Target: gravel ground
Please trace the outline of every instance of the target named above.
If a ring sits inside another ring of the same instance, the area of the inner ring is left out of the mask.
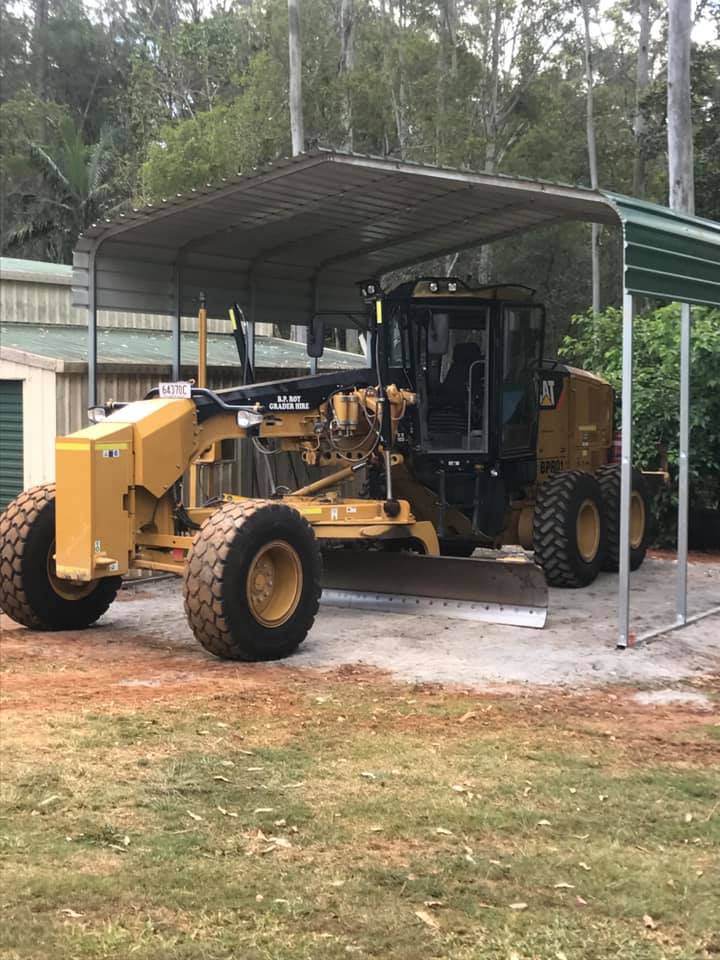
[[[347,664],[363,664],[384,669],[400,679],[482,686],[508,682],[584,686],[620,681],[648,683],[673,681],[720,671],[720,616],[716,615],[632,650],[618,651],[615,647],[617,592],[617,577],[605,573],[588,589],[573,591],[551,590],[548,622],[543,631],[405,614],[377,614],[323,606],[303,647],[287,662],[293,666],[332,668]],[[113,642],[132,641],[189,653],[196,645],[183,615],[180,584],[171,580],[154,585],[129,588],[94,630]],[[671,561],[649,559],[632,577],[632,626],[638,634],[652,625],[673,621],[675,569]],[[720,563],[692,564],[689,569],[690,614],[720,605]],[[197,647],[199,657],[210,656]]]

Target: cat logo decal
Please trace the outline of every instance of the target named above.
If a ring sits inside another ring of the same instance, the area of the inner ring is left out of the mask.
[[[553,379],[543,379],[540,394],[540,407],[546,409],[555,409],[557,404],[556,395],[556,381]]]

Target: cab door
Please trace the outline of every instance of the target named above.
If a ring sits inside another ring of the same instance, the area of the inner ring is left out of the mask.
[[[537,445],[538,419],[539,415],[537,393],[538,372],[542,357],[544,326],[544,309],[539,306],[504,305],[502,319],[502,358],[500,366],[500,457],[508,459],[535,456]]]

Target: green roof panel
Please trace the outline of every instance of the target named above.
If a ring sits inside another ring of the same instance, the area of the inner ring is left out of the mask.
[[[87,328],[82,326],[7,323],[0,325],[0,342],[2,346],[49,358],[80,362],[87,362]],[[170,365],[172,348],[170,332],[135,328],[97,328],[99,363]],[[256,367],[261,368],[296,369],[309,365],[305,344],[274,337],[256,337]],[[238,367],[237,348],[230,334],[208,334],[208,366]],[[362,355],[326,348],[320,366],[327,368],[350,369],[364,365],[365,361]],[[197,364],[197,333],[182,332],[182,364],[193,365]]]
[[[713,306],[720,306],[720,223],[672,211],[662,206],[612,193],[602,191],[620,215],[624,233],[625,259],[624,287],[630,293]]]

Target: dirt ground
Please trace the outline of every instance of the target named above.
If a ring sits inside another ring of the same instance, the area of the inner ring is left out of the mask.
[[[89,631],[48,634],[33,633],[2,617],[3,700],[43,706],[56,699],[75,703],[104,689],[117,701],[146,696],[160,696],[170,688],[201,693],[241,679],[243,689],[280,679],[299,667],[323,671],[375,667],[402,681],[458,684],[473,689],[501,688],[507,684],[564,686],[574,690],[618,682],[665,686],[662,697],[674,699],[672,683],[681,683],[679,698],[684,698],[682,681],[720,673],[720,616],[716,615],[638,648],[619,651],[615,648],[616,576],[604,575],[586,591],[551,591],[549,619],[544,631],[402,614],[375,614],[323,606],[300,652],[281,665],[248,665],[218,661],[196,644],[184,618],[180,584],[174,580],[124,589],[106,616]],[[674,566],[670,561],[651,559],[632,577],[633,624],[639,633],[653,622],[672,622],[674,595]],[[690,613],[720,604],[720,563],[691,564],[689,571]]]

